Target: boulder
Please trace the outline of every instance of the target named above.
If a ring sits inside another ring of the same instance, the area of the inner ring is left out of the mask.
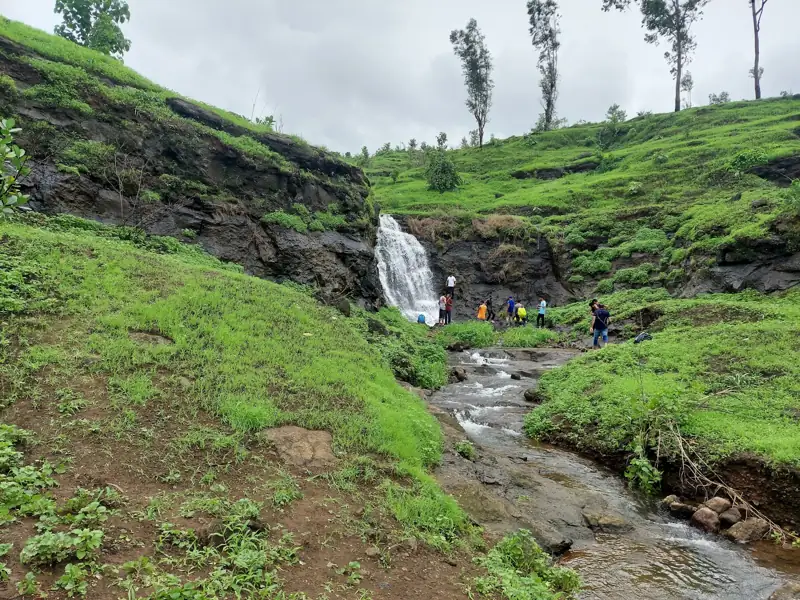
[[[460,367],[456,367],[451,370],[451,379],[460,382],[466,381],[469,378],[465,369]]]
[[[589,512],[583,512],[583,518],[588,527],[594,531],[605,533],[618,533],[632,530],[632,526],[624,520],[621,516],[613,514]]]
[[[679,502],[673,502],[669,507],[670,512],[674,517],[682,519],[690,519],[696,511],[696,507]]]
[[[544,399],[539,391],[535,388],[530,388],[524,392],[524,397],[525,401],[535,404],[541,404]]]
[[[725,532],[725,536],[734,541],[741,543],[751,543],[763,539],[769,532],[771,528],[768,522],[763,519],[757,518],[750,518],[743,521],[738,522]]]
[[[714,497],[704,503],[704,506],[709,508],[718,514],[721,514],[731,508],[732,504],[730,500],[720,497]]]
[[[381,552],[379,548],[376,546],[370,546],[365,550],[365,554],[367,557],[374,558],[380,556]]]
[[[704,506],[699,509],[692,515],[691,520],[692,525],[708,533],[718,533],[720,529],[720,524],[719,515],[712,509]]]
[[[455,341],[448,346],[447,349],[452,352],[462,352],[471,348],[471,346],[469,343],[462,341]]]
[[[678,503],[680,502],[680,498],[673,494],[664,498],[661,502],[661,503],[664,507],[668,508],[674,503]]]
[[[511,379],[513,380],[517,380],[518,381],[522,379],[522,375],[519,373],[515,373],[511,375]]]
[[[309,469],[325,469],[335,466],[337,460],[332,451],[332,435],[326,431],[314,431],[294,426],[286,426],[267,430],[260,435],[274,445],[281,459],[288,464]]]
[[[343,316],[347,317],[351,317],[351,306],[350,302],[346,299],[342,298],[335,303],[335,307]]]
[[[733,507],[720,514],[720,521],[722,528],[726,529],[731,527],[742,520],[742,515],[738,508]]]

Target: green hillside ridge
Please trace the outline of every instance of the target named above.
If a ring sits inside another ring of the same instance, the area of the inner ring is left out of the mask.
[[[616,135],[610,135],[603,124],[576,125],[565,129],[494,141],[485,147],[448,151],[464,182],[457,191],[442,194],[428,190],[421,157],[398,151],[383,152],[372,158],[366,169],[382,211],[416,217],[408,225],[433,240],[474,234],[476,218],[498,223],[493,235],[512,241],[546,236],[556,252],[569,255],[566,278],[585,294],[598,287],[601,292],[651,283],[680,285],[688,275],[713,263],[717,252],[777,236],[790,248],[800,249],[800,187],[776,168],[769,181],[751,172],[789,157],[800,161],[800,100],[795,97],[694,108],[677,113],[641,116],[622,123]],[[617,269],[631,267],[627,259],[637,252],[640,272],[616,273]]]

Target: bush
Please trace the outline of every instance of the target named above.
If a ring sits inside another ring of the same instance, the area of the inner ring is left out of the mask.
[[[645,263],[634,268],[621,269],[617,271],[614,277],[614,281],[617,283],[622,283],[644,285],[650,282],[650,273],[654,268],[653,264]]]
[[[573,261],[573,270],[575,274],[584,275],[594,275],[611,271],[612,267],[612,263],[596,254],[584,254],[576,257]]]
[[[21,192],[18,180],[26,175],[31,171],[26,167],[27,156],[24,150],[13,144],[14,135],[21,130],[15,128],[15,121],[11,119],[1,119],[0,124],[0,157],[2,157],[2,168],[0,168],[0,218],[11,213],[13,209],[25,204],[28,199]]]
[[[768,162],[768,157],[765,151],[759,147],[738,152],[730,162],[728,168],[731,172],[740,173],[744,172],[754,167]]]
[[[474,445],[470,441],[466,440],[463,440],[456,443],[455,448],[456,452],[464,458],[470,461],[474,461],[477,456],[477,453]]]
[[[77,168],[82,173],[89,173],[97,176],[101,175],[110,164],[116,150],[114,146],[109,145],[93,140],[79,140],[74,142],[62,152],[61,159],[64,165]]]
[[[492,346],[498,341],[493,327],[491,323],[476,321],[467,322],[452,324],[444,328],[438,329],[436,333],[436,338],[442,346],[447,347],[456,342],[461,342],[467,344],[472,348],[483,348]]]
[[[437,150],[431,153],[426,173],[426,177],[429,190],[436,191],[442,193],[455,190],[461,185],[462,181],[456,170],[455,165],[444,150]]]

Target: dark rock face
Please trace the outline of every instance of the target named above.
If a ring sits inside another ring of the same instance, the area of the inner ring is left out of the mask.
[[[441,240],[436,244],[424,239],[419,240],[428,251],[435,284],[444,292],[447,277],[452,273],[457,279],[454,301],[454,319],[473,319],[481,302],[491,298],[498,319],[503,316],[503,304],[510,295],[524,302],[528,310],[529,318],[535,320],[535,307],[538,303],[539,296],[544,296],[550,304],[563,304],[573,297],[561,282],[549,244],[543,236],[539,241],[521,246],[524,252],[511,256],[496,256],[501,243],[498,239],[485,239],[476,235],[467,239]]]
[[[789,187],[794,179],[800,179],[800,154],[795,156],[787,157],[776,160],[764,165],[752,168],[751,172],[756,175],[772,182],[782,187]]]
[[[540,169],[529,171],[521,170],[512,172],[511,176],[517,179],[524,179],[535,178],[543,180],[551,180],[560,178],[570,174],[587,172],[595,170],[599,167],[599,163],[595,161],[587,161],[585,162],[561,167]]]
[[[369,183],[362,171],[327,153],[285,135],[252,131],[182,98],[170,98],[162,108],[174,116],[158,119],[132,105],[108,101],[101,90],[124,86],[98,80],[97,89],[82,90],[83,99],[93,108],[91,115],[53,106],[21,94],[4,97],[0,90],[0,108],[17,117],[22,130],[17,142],[30,153],[32,173],[23,184],[32,209],[50,214],[67,213],[112,224],[140,227],[149,233],[192,240],[219,258],[241,264],[249,274],[280,281],[289,280],[316,287],[323,298],[355,297],[364,305],[378,304],[382,296],[374,253],[377,219],[369,199]],[[345,223],[333,230],[298,233],[275,224],[263,224],[260,219],[269,212],[290,211],[296,203],[311,212],[328,212],[332,204]],[[20,89],[43,82],[41,74],[22,59],[32,52],[0,37],[0,73],[10,74]],[[76,141],[100,142],[112,148],[110,157],[81,171],[57,168],[65,152]],[[210,129],[238,139],[245,137],[257,151],[246,151],[243,145],[224,141]]]

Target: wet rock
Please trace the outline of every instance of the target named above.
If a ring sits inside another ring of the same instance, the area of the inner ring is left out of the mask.
[[[263,432],[259,435],[274,445],[281,459],[285,462],[294,466],[315,469],[325,469],[335,466],[337,460],[332,451],[332,435],[325,431],[313,431],[294,426],[285,426]]]
[[[677,496],[673,494],[666,497],[661,501],[661,504],[667,508],[668,508],[674,503],[679,503],[681,499]]]
[[[742,520],[742,515],[738,508],[733,507],[720,514],[720,521],[722,528],[726,529],[731,527]]]
[[[704,506],[699,509],[692,515],[691,522],[692,525],[708,533],[718,533],[720,529],[720,524],[719,515],[712,509]]]
[[[469,378],[465,369],[460,367],[456,367],[451,370],[450,376],[451,374],[451,379],[460,382],[466,381]]]
[[[365,551],[365,555],[370,558],[374,558],[380,556],[381,553],[379,548],[376,546],[369,546]]]
[[[770,202],[768,200],[764,198],[760,198],[760,199],[753,200],[751,203],[751,209],[756,210],[763,207],[767,206]]]
[[[524,399],[528,402],[535,404],[541,404],[544,400],[544,399],[540,392],[535,388],[530,388],[524,392]]]
[[[587,526],[594,531],[605,533],[618,533],[632,530],[632,526],[624,520],[621,516],[613,514],[590,512],[584,512],[583,517]]]
[[[769,600],[800,600],[800,583],[790,583],[785,585],[772,594],[769,598]]]
[[[720,497],[714,497],[707,501],[703,505],[709,508],[718,514],[721,514],[731,508],[732,504],[730,500]]]
[[[750,518],[735,524],[725,532],[725,536],[734,541],[741,543],[751,543],[763,539],[769,532],[771,528],[768,522],[759,518]]]
[[[195,532],[199,547],[220,546],[225,543],[225,534],[226,530],[223,521],[219,519],[216,519],[204,527],[198,528]]]
[[[504,485],[509,481],[506,475],[501,471],[493,469],[481,469],[476,473],[480,482],[486,485],[496,485],[500,486]]]
[[[511,379],[513,380],[517,380],[518,381],[522,379],[522,375],[519,373],[515,373],[511,375]]]
[[[471,348],[471,346],[469,343],[462,341],[456,341],[449,345],[447,349],[452,352],[462,352]]]
[[[343,298],[335,303],[335,307],[340,313],[346,317],[351,317],[351,306],[348,300]]]
[[[669,507],[670,512],[674,517],[682,519],[690,519],[696,511],[696,507],[679,502],[673,502]]]

